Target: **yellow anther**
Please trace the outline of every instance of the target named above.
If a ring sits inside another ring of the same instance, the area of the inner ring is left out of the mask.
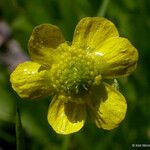
[[[93,85],[94,84],[95,85],[99,85],[101,81],[102,78],[101,75],[99,75],[95,77]]]
[[[52,66],[51,71],[51,76],[54,87],[55,88],[68,93],[69,94],[73,93],[78,95],[83,93],[89,90],[87,89],[93,84],[98,85],[100,82],[101,79],[98,75],[97,77],[97,72],[95,69],[93,64],[94,60],[90,59],[92,58],[88,56],[86,52],[81,49],[68,48],[70,49],[64,53],[62,53],[55,59],[57,60],[55,64]]]

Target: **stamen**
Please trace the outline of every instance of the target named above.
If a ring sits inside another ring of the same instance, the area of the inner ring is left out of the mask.
[[[82,95],[88,91],[90,86],[92,85],[96,85],[100,84],[101,80],[101,76],[100,76],[96,67],[94,67],[94,57],[90,57],[90,56],[87,52],[82,49],[77,49],[69,47],[69,48],[68,52],[67,49],[64,53],[60,53],[57,58],[56,63],[52,65],[52,67],[50,71],[51,79],[55,89],[56,87],[57,91],[63,91],[68,93],[69,94],[74,94],[78,95],[82,94]],[[101,55],[102,54],[97,52],[97,55]]]

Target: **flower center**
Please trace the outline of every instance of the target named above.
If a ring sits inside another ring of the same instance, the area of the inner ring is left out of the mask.
[[[58,55],[56,59],[56,63],[53,64],[51,69],[50,72],[52,82],[54,87],[57,91],[61,91],[66,92],[69,94],[76,94],[78,95],[86,93],[93,84],[100,84],[101,78],[101,76],[95,66],[95,62],[87,52],[81,49],[75,49],[71,47],[70,47],[65,51],[64,51]]]

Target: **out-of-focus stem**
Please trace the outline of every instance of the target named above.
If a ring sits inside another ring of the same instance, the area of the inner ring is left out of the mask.
[[[97,16],[105,16],[108,4],[109,4],[110,0],[103,0],[103,1],[98,12]]]
[[[19,106],[17,102],[16,111],[16,142],[17,150],[25,150],[24,139],[24,134],[23,133],[21,119],[20,115]]]
[[[64,137],[64,140],[62,144],[62,150],[68,150],[69,148],[70,139],[70,135],[66,135],[68,136]]]

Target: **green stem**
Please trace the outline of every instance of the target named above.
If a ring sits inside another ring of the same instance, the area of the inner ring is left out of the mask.
[[[105,14],[107,9],[108,3],[109,5],[110,0],[103,0],[103,1],[97,14],[97,16],[105,16]]]
[[[62,150],[68,150],[69,148],[70,139],[70,135],[67,135],[64,139],[62,146]]]
[[[16,140],[17,150],[25,150],[24,141],[23,130],[22,129],[21,118],[19,109],[19,105],[17,102],[16,111]]]

